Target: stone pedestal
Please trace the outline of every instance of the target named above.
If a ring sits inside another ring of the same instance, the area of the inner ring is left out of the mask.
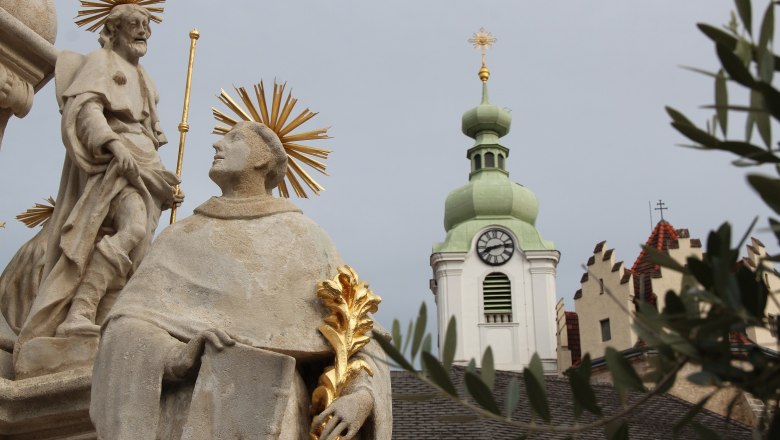
[[[32,107],[34,94],[52,78],[58,51],[53,45],[56,35],[56,16],[53,0],[0,0],[0,145],[7,124],[11,116],[25,117]]]
[[[0,438],[12,440],[92,440],[97,438],[89,416],[89,409],[91,385],[91,368],[83,368],[34,378],[14,381],[0,379]]]

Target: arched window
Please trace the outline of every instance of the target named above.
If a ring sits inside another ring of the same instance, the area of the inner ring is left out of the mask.
[[[474,157],[474,161],[475,171],[477,171],[481,169],[482,167],[482,159],[481,155],[477,154]]]
[[[485,154],[485,167],[487,168],[491,168],[495,167],[495,157],[493,153],[489,152]]]
[[[505,159],[503,154],[499,154],[498,157],[498,167],[503,170],[505,167]]]
[[[483,297],[485,321],[489,323],[493,323],[512,322],[512,308],[511,283],[508,277],[504,273],[495,272],[486,276],[483,282]]]

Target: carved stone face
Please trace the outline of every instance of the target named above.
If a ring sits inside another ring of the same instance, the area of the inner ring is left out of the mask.
[[[144,56],[147,51],[147,41],[151,34],[149,27],[149,17],[144,13],[140,11],[131,11],[123,14],[119,28],[116,31],[116,35],[114,43],[114,49],[119,53],[123,52],[131,57],[136,59]]]
[[[251,149],[250,145],[246,142],[244,133],[238,130],[232,130],[220,140],[213,144],[215,151],[214,159],[210,170],[209,175],[215,182],[229,176],[235,176],[241,174],[250,167],[249,161],[250,157]]]

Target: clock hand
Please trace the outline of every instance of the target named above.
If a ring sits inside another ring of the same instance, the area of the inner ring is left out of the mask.
[[[502,244],[495,245],[487,247],[484,250],[484,252],[489,252],[500,247],[505,247],[505,244],[502,243]]]

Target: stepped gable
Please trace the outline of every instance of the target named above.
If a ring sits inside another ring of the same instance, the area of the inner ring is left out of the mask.
[[[517,439],[519,435],[517,429],[504,423],[476,417],[473,413],[444,397],[440,397],[434,389],[415,378],[411,373],[404,371],[392,371],[393,411],[393,439],[406,440],[473,439],[510,440]],[[635,440],[674,439],[673,427],[694,405],[666,393],[648,400],[628,417],[630,439]],[[575,424],[571,399],[571,388],[567,378],[547,376],[545,381],[550,410],[554,424]],[[725,435],[730,439],[747,440],[752,438],[750,427],[729,420],[705,409],[695,417],[694,421]],[[623,408],[618,394],[612,386],[607,384],[594,384],[593,389],[605,414],[615,414]],[[494,397],[501,407],[506,397],[505,393],[512,378],[523,384],[522,374],[508,371],[496,371]],[[521,394],[518,406],[512,416],[514,420],[531,420],[531,410],[525,388],[521,385]],[[454,367],[452,373],[454,384],[460,395],[464,395],[464,381],[465,367]],[[604,440],[604,429],[598,428],[578,434],[577,438],[583,440]],[[566,434],[534,433],[533,439],[562,439],[569,438]],[[699,438],[689,424],[679,432],[677,438]],[[595,421],[595,415],[585,412],[578,423],[587,423]],[[643,395],[636,393],[628,393],[628,404],[635,402]],[[421,400],[420,395],[436,396],[431,399]],[[462,422],[452,421],[459,417],[464,418]]]
[[[645,246],[632,266],[631,271],[633,278],[636,296],[644,294],[644,300],[654,305],[657,305],[657,297],[656,293],[652,291],[652,278],[657,278],[661,276],[660,267],[650,261],[650,257],[647,248],[653,248],[666,253],[670,248],[674,249],[678,246],[677,241],[681,237],[677,230],[667,221],[661,220],[656,225],[646,243]],[[683,237],[687,235],[687,231],[681,230]]]

